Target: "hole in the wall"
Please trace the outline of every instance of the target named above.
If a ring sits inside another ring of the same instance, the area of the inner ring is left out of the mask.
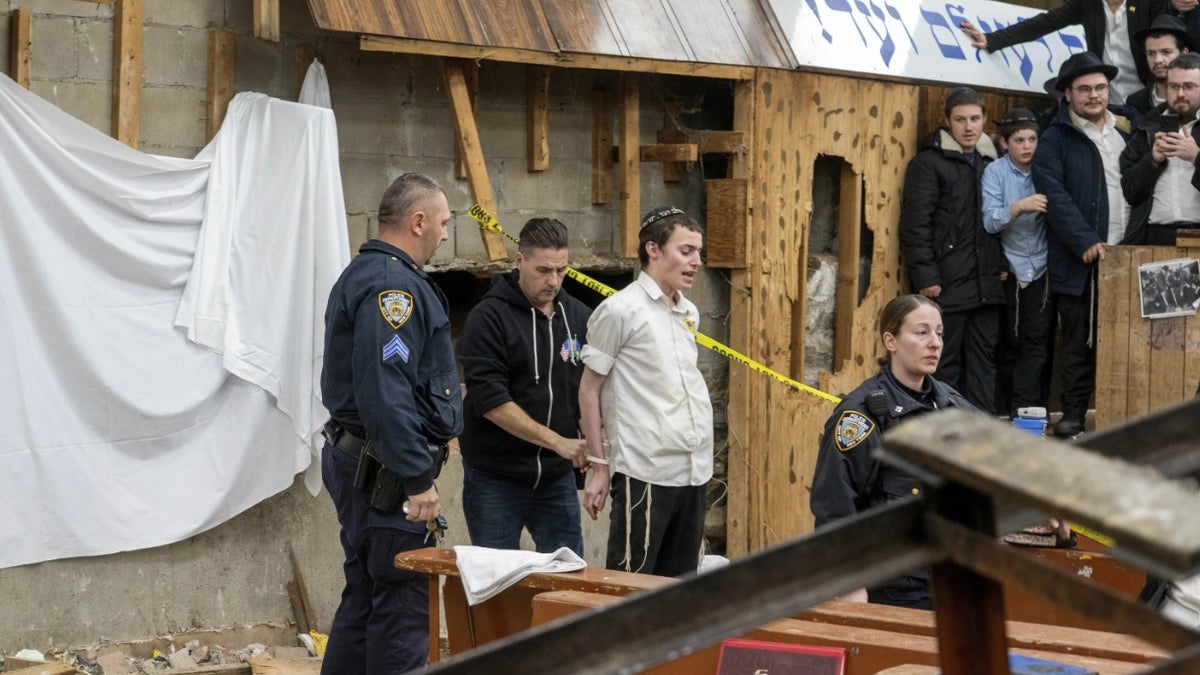
[[[841,156],[818,155],[813,166],[813,207],[808,236],[808,274],[803,295],[806,299],[807,311],[804,317],[793,317],[793,371],[797,370],[796,355],[802,348],[804,368],[793,376],[802,376],[806,382],[815,383],[821,370],[833,372],[851,357],[851,332],[855,310],[864,298],[870,283],[874,238],[864,219],[865,207],[865,187],[862,175]]]

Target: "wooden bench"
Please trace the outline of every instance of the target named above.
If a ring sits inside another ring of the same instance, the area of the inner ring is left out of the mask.
[[[469,606],[460,578],[453,549],[425,548],[399,554],[396,558],[397,568],[430,574],[430,662],[436,662],[439,656],[437,647],[440,630],[438,619],[439,603],[444,611],[449,641],[449,654],[456,654],[531,627],[532,598],[540,592],[563,590],[585,591],[613,596],[622,596],[676,582],[673,578],[588,567],[578,572],[556,573],[534,573],[492,598],[473,607]]]
[[[591,567],[573,573],[534,573],[495,597],[470,608],[460,580],[453,550],[429,548],[402,553],[395,558],[398,568],[430,574],[430,662],[439,660],[439,608],[444,609],[450,651],[453,655],[523,630],[531,626],[533,598],[544,591],[574,591],[620,596],[673,583],[675,579]],[[1068,628],[1103,629],[1100,623],[1018,588],[1004,589],[1011,647],[1039,650],[1048,639],[1046,650],[1121,660],[1118,654],[1127,653],[1143,664],[1166,653],[1129,636],[1103,633],[1104,640],[1093,640],[1085,632],[1069,638]],[[1144,573],[1109,556],[1100,546],[1081,536],[1080,547],[1073,549],[1028,549],[1030,555],[1077,575],[1086,576],[1129,597],[1135,597],[1144,581]],[[907,633],[932,638],[933,620],[931,613],[873,605],[866,616],[859,610],[864,605],[852,603],[827,603],[798,615],[801,620]],[[1061,631],[1047,639],[1047,630]]]
[[[874,675],[882,670],[908,665],[932,667],[938,665],[937,639],[929,635],[798,619],[782,619],[765,625],[742,636],[747,639],[786,643],[847,648],[846,675]],[[621,601],[620,597],[575,591],[554,591],[538,594],[533,601],[532,625],[536,626],[582,611],[603,608]],[[1047,648],[1059,646],[1044,638],[1037,649],[1013,645],[1014,652],[1037,658],[1089,668],[1103,675],[1119,675],[1144,670],[1145,662],[1103,658],[1076,653],[1065,653]],[[719,646],[712,646],[646,671],[654,675],[690,675],[696,673],[715,673],[719,656]],[[1125,637],[1088,631],[1092,640],[1105,640]],[[880,606],[858,603],[865,613],[871,613]],[[1058,627],[1044,626],[1046,633],[1054,633]],[[849,608],[843,607],[839,610],[846,615]],[[918,610],[903,610],[928,615]]]

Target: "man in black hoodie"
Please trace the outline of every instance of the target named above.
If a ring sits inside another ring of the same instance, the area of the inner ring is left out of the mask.
[[[944,326],[944,349],[935,377],[961,392],[974,406],[988,413],[995,412],[995,352],[1000,329],[1000,311],[1005,302],[1003,283],[1007,268],[998,234],[989,234],[983,226],[981,183],[985,165],[996,157],[994,146],[983,130],[986,118],[983,97],[968,87],[953,89],[944,106],[946,127],[938,128],[923,140],[906,170],[899,225],[899,237],[913,292],[935,300],[941,308]]]
[[[480,546],[518,550],[522,528],[528,529],[538,552],[551,552],[563,546],[583,555],[581,516],[574,470],[586,464],[587,448],[579,433],[578,389],[583,367],[580,357],[591,309],[560,288],[568,266],[568,235],[566,227],[555,219],[533,218],[520,231],[515,270],[494,277],[491,289],[470,313],[455,350],[467,383],[463,431],[459,439],[464,464],[463,507],[471,543]]]

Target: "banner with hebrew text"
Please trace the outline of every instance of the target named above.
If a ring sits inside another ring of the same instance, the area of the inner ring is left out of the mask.
[[[824,68],[851,72],[1042,93],[1044,81],[1056,75],[1061,63],[1072,54],[1087,50],[1081,26],[1075,25],[1049,34],[1033,42],[1017,45],[991,54],[972,48],[970,40],[958,26],[965,19],[989,33],[1035,15],[1042,10],[986,0],[951,2],[933,0],[766,0],[799,66]]]

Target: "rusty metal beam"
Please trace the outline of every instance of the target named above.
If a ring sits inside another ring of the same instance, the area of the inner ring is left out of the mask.
[[[1152,466],[1165,476],[1175,478],[1200,473],[1200,399],[1192,399],[1185,402],[1128,422],[1119,426],[1079,437],[1075,444],[1108,456],[1135,464]]]
[[[1181,626],[1105,587],[1075,575],[1068,574],[1011,546],[941,518],[932,517],[927,524],[931,539],[938,541],[954,562],[1005,583],[1011,583],[1107,624],[1113,631],[1127,633],[1168,649],[1175,650],[1200,642],[1200,635]]]
[[[1200,567],[1200,507],[1200,493],[1178,482],[1166,480],[1150,467],[1137,467],[1070,444],[1038,438],[992,418],[959,410],[946,410],[936,415],[923,417],[889,431],[886,438],[889,451],[953,482],[1004,501],[1070,519],[1111,536],[1116,543],[1113,553],[1164,576],[1180,576]]]
[[[808,537],[787,542],[739,560],[729,566],[629,598],[605,611],[584,613],[489,644],[437,664],[427,672],[443,675],[508,672],[526,675],[598,675],[616,672],[636,672],[716,643],[725,637],[742,634],[764,623],[798,613],[805,608],[855,589],[877,584],[911,570],[937,562],[942,553],[926,543],[922,523],[923,503],[914,499],[886,505],[822,529]]]

